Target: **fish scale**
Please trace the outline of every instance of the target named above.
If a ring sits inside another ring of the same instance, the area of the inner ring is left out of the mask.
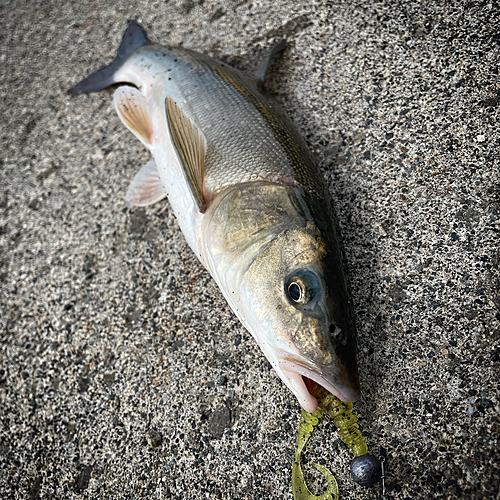
[[[203,132],[208,142],[205,182],[207,188],[214,192],[231,185],[254,180],[266,180],[287,179],[298,182],[305,190],[319,198],[324,196],[323,183],[319,170],[316,166],[305,143],[272,97],[259,91],[258,82],[225,64],[191,50],[177,48],[165,49],[156,45],[149,45],[139,49],[128,62],[128,71],[140,70],[146,64],[151,65],[151,71],[161,74],[154,66],[160,62],[167,65],[171,75],[164,84],[164,91],[177,101],[185,104],[184,112]],[[137,86],[142,87],[148,84],[147,79],[137,80]]]
[[[143,77],[136,78],[135,83],[139,88],[147,87],[150,77],[140,70],[148,63],[154,73],[156,64],[166,64],[171,76],[163,83],[162,90],[177,102],[183,104],[183,111],[203,132],[207,141],[207,160],[205,174],[205,186],[214,193],[227,186],[259,179],[293,178],[293,171],[285,151],[269,131],[269,127],[255,106],[249,106],[245,97],[219,75],[224,74],[230,75],[231,68],[221,63],[214,64],[214,60],[185,49],[165,49],[158,46],[144,46],[127,62],[127,72],[135,72]],[[234,116],[238,116],[238,120],[234,121]]]

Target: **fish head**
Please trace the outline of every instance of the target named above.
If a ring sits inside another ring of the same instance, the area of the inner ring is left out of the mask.
[[[317,401],[312,392],[312,382],[317,383],[344,401],[356,401],[359,397],[359,388],[356,358],[356,337],[345,285],[345,280],[335,253],[331,251],[321,233],[314,224],[308,222],[302,225],[291,227],[281,233],[258,254],[242,278],[242,309],[251,331],[278,374],[295,395],[303,408],[310,412],[316,411]]]
[[[312,393],[315,382],[344,401],[354,401],[360,398],[356,359],[356,339],[352,310],[342,269],[341,252],[333,237],[320,228],[300,197],[293,189],[266,185],[230,192],[209,216],[211,227],[205,231],[209,237],[210,268],[226,298],[242,322],[256,340],[276,372],[297,398],[302,407],[310,413],[317,409],[317,401]]]

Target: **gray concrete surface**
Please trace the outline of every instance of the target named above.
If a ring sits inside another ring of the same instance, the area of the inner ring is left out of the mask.
[[[499,499],[499,461],[500,266],[499,103],[500,13],[496,2],[365,1],[176,1],[66,2],[9,0],[0,6],[0,97],[1,101],[0,202],[0,499],[291,499],[290,478],[300,407],[269,366],[252,339],[228,309],[218,289],[189,250],[166,203],[144,210],[127,207],[124,198],[128,183],[149,155],[121,124],[110,105],[110,92],[69,98],[64,91],[113,58],[128,19],[140,18],[152,40],[194,48],[248,70],[277,39],[286,37],[291,45],[268,84],[306,137],[323,170],[338,210],[346,246],[359,329],[359,364],[364,397],[355,407],[373,453],[387,453],[387,499]],[[340,443],[331,422],[324,422],[304,457],[312,487],[319,491],[322,483],[308,465],[317,460],[328,465],[338,478],[343,499],[381,499],[381,489],[363,490],[348,478],[349,451]]]

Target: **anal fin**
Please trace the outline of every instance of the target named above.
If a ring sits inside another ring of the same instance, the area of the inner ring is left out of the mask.
[[[198,205],[200,212],[204,212],[207,208],[204,190],[205,160],[207,147],[206,140],[203,134],[192,121],[188,118],[180,107],[171,97],[167,97],[165,102],[168,124],[174,146],[182,163],[192,194]]]
[[[153,127],[149,115],[148,108],[148,104],[146,99],[137,88],[128,86],[122,86],[115,91],[114,98],[114,105],[118,115],[122,121],[146,146],[151,146],[153,139]]]
[[[161,180],[154,160],[150,160],[145,164],[135,176],[127,191],[126,199],[128,203],[134,206],[148,206],[164,199],[167,195]]]

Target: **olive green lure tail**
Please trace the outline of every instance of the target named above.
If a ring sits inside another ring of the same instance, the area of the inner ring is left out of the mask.
[[[351,467],[351,473],[356,482],[365,486],[371,486],[380,478],[381,472],[379,473],[380,466],[374,457],[367,455],[368,449],[364,438],[357,424],[357,416],[352,413],[352,403],[345,403],[319,386],[316,386],[314,395],[318,398],[318,410],[312,414],[302,410],[302,419],[299,425],[297,441],[297,448],[292,473],[292,487],[294,500],[339,500],[338,484],[331,472],[323,466],[317,464],[313,465],[328,481],[327,490],[319,496],[311,493],[305,482],[300,464],[301,454],[316,425],[324,414],[328,413],[335,423],[341,438],[351,450],[355,457],[367,457],[358,465],[359,460],[355,458]],[[355,477],[353,466],[360,468],[362,473],[369,472],[369,477]]]
[[[339,491],[337,481],[331,472],[326,468],[318,464],[314,464],[314,467],[325,477],[328,482],[327,490],[322,494],[317,496],[310,492],[305,482],[301,468],[300,461],[301,454],[315,427],[319,423],[319,419],[323,416],[324,412],[320,407],[315,413],[311,414],[302,409],[302,420],[299,425],[297,441],[297,447],[292,472],[292,489],[295,500],[338,500],[339,496]]]

